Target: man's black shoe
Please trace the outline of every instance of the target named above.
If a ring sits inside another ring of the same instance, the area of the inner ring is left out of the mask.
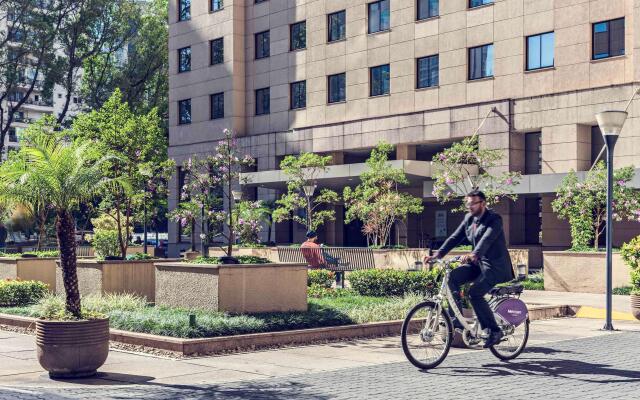
[[[492,331],[488,338],[487,338],[485,343],[483,347],[484,348],[486,349],[500,342],[504,335],[503,335],[502,331]]]

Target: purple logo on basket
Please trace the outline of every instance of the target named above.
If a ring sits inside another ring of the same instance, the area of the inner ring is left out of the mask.
[[[494,309],[494,313],[499,314],[503,319],[509,323],[514,326],[518,326],[526,320],[528,316],[528,311],[525,303],[518,299],[510,298],[500,302]]]

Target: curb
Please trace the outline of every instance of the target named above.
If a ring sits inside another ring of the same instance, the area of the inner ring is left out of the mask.
[[[403,320],[389,321],[340,326],[237,335],[209,338],[185,339],[111,329],[110,334],[111,341],[132,345],[147,347],[175,352],[185,356],[190,356],[252,350],[263,348],[308,344],[315,342],[322,342],[399,335]],[[579,312],[580,306],[563,305],[561,306],[534,306],[529,309],[530,320],[536,320],[575,316]],[[4,314],[0,314],[0,325],[5,325],[29,329],[34,329],[36,318],[27,317]]]

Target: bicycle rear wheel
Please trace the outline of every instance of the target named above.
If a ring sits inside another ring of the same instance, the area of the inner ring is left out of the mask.
[[[436,304],[431,301],[424,301],[413,307],[409,312],[402,325],[401,337],[402,347],[405,355],[410,362],[419,369],[430,369],[439,365],[446,357],[450,349],[453,338],[453,331],[451,319],[447,313],[443,310],[436,316],[437,311]]]
[[[501,342],[491,347],[490,350],[496,357],[502,360],[510,360],[514,359],[519,355],[520,355],[525,348],[529,337],[529,326],[530,322],[528,318],[522,323],[513,329],[511,333],[506,335]]]

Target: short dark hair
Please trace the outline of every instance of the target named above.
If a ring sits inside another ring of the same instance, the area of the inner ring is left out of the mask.
[[[473,190],[466,195],[466,197],[477,197],[481,199],[482,201],[486,201],[486,197],[484,193],[482,191],[475,189],[477,190]]]

